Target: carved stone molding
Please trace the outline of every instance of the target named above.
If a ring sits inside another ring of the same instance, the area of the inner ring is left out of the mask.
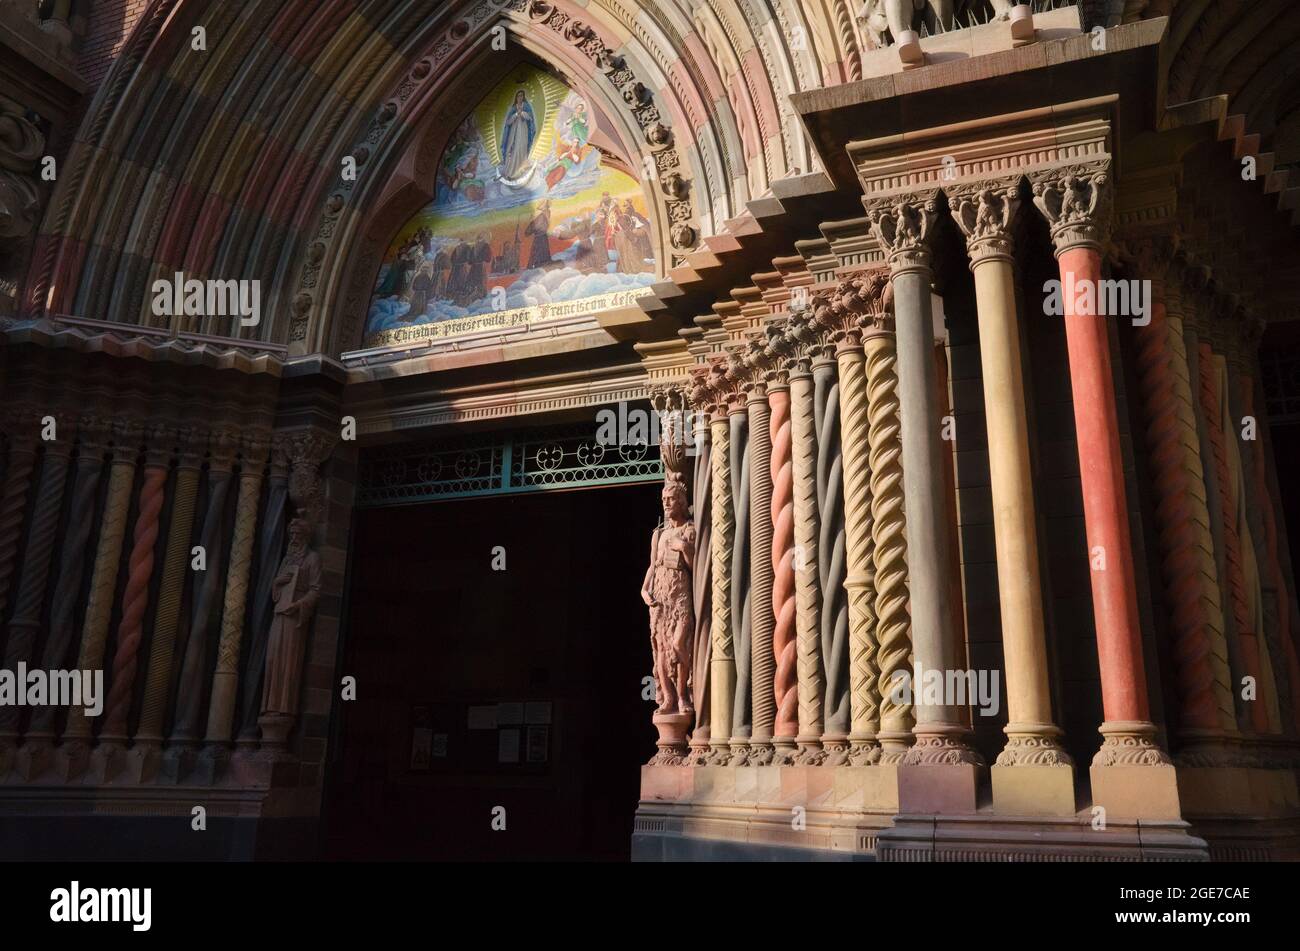
[[[1006,745],[997,758],[996,766],[1072,766],[1072,760],[1062,748],[1056,736],[1044,734],[1017,734],[1009,736]]]
[[[1020,203],[1019,192],[1021,177],[1017,175],[996,180],[967,183],[945,190],[952,217],[965,237],[972,266],[985,260],[998,258],[1011,259],[1014,253],[1013,227]]]
[[[1102,728],[1105,737],[1102,745],[1092,762],[1092,766],[1172,766],[1172,759],[1155,741],[1155,727],[1149,723],[1108,723]]]
[[[1032,172],[1029,176],[1036,206],[1049,223],[1051,236],[1058,254],[1075,247],[1102,248],[1110,227],[1112,196],[1109,158]]]

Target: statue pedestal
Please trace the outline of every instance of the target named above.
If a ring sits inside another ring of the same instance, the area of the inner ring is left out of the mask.
[[[264,713],[259,718],[258,723],[261,728],[262,737],[261,750],[277,753],[287,752],[289,734],[294,724],[294,717],[286,714]]]
[[[651,718],[659,734],[657,744],[658,750],[650,765],[674,765],[683,761],[688,752],[687,738],[693,719],[691,714],[656,714]]]

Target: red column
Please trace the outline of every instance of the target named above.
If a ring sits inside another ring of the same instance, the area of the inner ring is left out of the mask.
[[[1096,294],[1091,295],[1095,306],[1079,309],[1073,294],[1063,293],[1063,298],[1086,529],[1105,721],[1149,722],[1149,711],[1122,463],[1106,321],[1108,317],[1095,315]],[[1095,289],[1100,287],[1101,254],[1093,247],[1077,246],[1062,251],[1058,257],[1062,286],[1065,290],[1088,283]],[[1098,549],[1104,556],[1104,568],[1097,568]]]

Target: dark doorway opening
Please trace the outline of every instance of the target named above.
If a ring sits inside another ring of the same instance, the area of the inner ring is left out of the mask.
[[[651,674],[647,616],[638,594],[648,557],[648,538],[660,514],[657,483],[584,490],[474,499],[359,511],[354,529],[346,640],[340,675],[357,677],[357,698],[341,705],[331,750],[324,816],[324,857],[338,859],[627,860],[642,765],[654,751],[651,703],[642,699],[642,678]]]

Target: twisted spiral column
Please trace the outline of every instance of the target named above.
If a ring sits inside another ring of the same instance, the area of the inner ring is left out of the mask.
[[[880,328],[864,337],[868,407],[868,432],[872,510],[872,528],[878,638],[878,692],[881,712],[879,737],[882,763],[900,763],[911,742],[913,721],[910,702],[900,687],[910,676],[912,650],[908,598],[901,436],[897,391],[896,352],[892,329]]]
[[[139,448],[140,428],[126,422],[115,427],[109,478],[90,585],[89,597],[83,622],[78,662],[78,669],[95,670],[103,666],[108,631],[129,511]],[[85,707],[72,707],[69,713],[63,736],[65,747],[85,745],[91,737],[91,721],[85,716]]]
[[[1291,608],[1288,588],[1279,557],[1279,543],[1275,509],[1267,478],[1267,461],[1262,436],[1264,427],[1255,410],[1255,378],[1251,375],[1240,378],[1243,414],[1255,418],[1259,431],[1248,452],[1253,464],[1249,472],[1249,480],[1252,487],[1253,510],[1258,512],[1260,527],[1258,538],[1263,568],[1276,603],[1275,622],[1279,646],[1287,669],[1290,686],[1290,722],[1286,725],[1287,732],[1300,732],[1300,660],[1291,631]]]
[[[851,760],[856,766],[875,762],[880,758],[876,737],[879,726],[878,678],[874,573],[872,563],[872,523],[866,382],[863,351],[859,340],[843,341],[837,348],[841,410],[841,436],[845,493],[844,500],[847,570],[845,582],[849,606],[849,674],[851,701]]]
[[[237,440],[231,431],[221,431],[213,435],[208,481],[207,504],[199,539],[207,561],[206,568],[195,579],[189,636],[185,640],[176,695],[176,705],[169,745],[180,748],[192,748],[199,740],[204,702],[205,669],[209,656],[216,601],[221,577],[221,535],[224,525],[225,503],[230,484]]]
[[[160,518],[165,499],[170,453],[167,448],[150,447],[147,451],[125,587],[114,655],[112,662],[109,692],[100,737],[100,744],[120,745],[125,742],[143,632],[144,616],[148,606],[150,584],[153,573]]]
[[[689,741],[690,755],[688,761],[691,765],[703,765],[707,760],[711,744],[711,652],[711,606],[713,563],[712,554],[712,454],[711,435],[707,415],[694,406],[690,412],[693,430],[695,457],[692,494],[693,518],[696,531],[696,544],[693,577],[693,602],[695,626],[691,678],[692,701],[696,712],[696,722]]]
[[[1136,329],[1138,348],[1137,362],[1156,503],[1155,513],[1162,555],[1162,575],[1171,616],[1174,660],[1180,708],[1180,731],[1189,744],[1235,725],[1213,548],[1178,295],[1174,288],[1166,288],[1161,298],[1158,284],[1149,324]]]
[[[235,699],[238,682],[238,663],[242,639],[263,472],[266,460],[265,446],[255,442],[245,454],[241,466],[235,520],[222,611],[222,616],[216,664],[213,674],[205,740],[209,744],[226,745],[232,737]]]
[[[770,469],[772,492],[770,509],[773,532],[771,559],[773,574],[772,600],[775,620],[773,632],[775,721],[774,726],[774,743],[782,762],[792,761],[796,748],[795,738],[799,731],[798,713],[799,701],[797,662],[794,528],[795,523],[790,392],[788,386],[772,386],[769,391],[771,456]]]
[[[261,521],[262,525],[256,561],[256,580],[248,620],[248,649],[240,685],[239,701],[240,725],[237,746],[245,750],[256,748],[260,739],[259,717],[263,690],[267,645],[272,609],[272,587],[284,545],[289,474],[288,443],[285,436],[273,437],[267,497]]]
[[[818,540],[818,579],[822,603],[820,639],[825,675],[823,748],[826,766],[839,765],[847,761],[850,724],[849,653],[849,607],[844,581],[846,576],[846,541],[843,496],[843,467],[841,450],[839,385],[834,355],[824,354],[813,364],[815,422],[817,430],[817,474],[818,508],[821,518]]]
[[[83,425],[58,573],[50,606],[49,631],[43,651],[42,665],[45,670],[65,669],[75,630],[75,616],[84,572],[85,552],[90,540],[96,496],[106,448],[103,438],[106,428],[97,419]],[[34,708],[26,735],[26,745],[47,744],[54,738],[54,725],[58,708],[51,704]]]
[[[50,574],[73,443],[76,418],[60,417],[56,421],[56,438],[45,442],[38,488],[30,520],[13,613],[10,619],[3,663],[4,669],[16,670],[18,664],[32,661]],[[0,706],[0,743],[12,742],[17,733],[20,709],[17,705]]]
[[[731,450],[730,427],[725,413],[715,413],[711,419],[712,531],[711,541],[713,566],[710,634],[712,642],[710,666],[711,685],[710,702],[710,763],[719,763],[730,756],[728,742],[731,736],[732,706],[735,701],[736,668],[732,635],[732,589],[731,556],[735,538],[735,517],[732,505]]]
[[[743,765],[748,762],[750,739],[752,732],[751,680],[752,630],[751,603],[752,599],[750,565],[750,468],[752,461],[748,436],[748,420],[743,402],[730,407],[732,497],[735,515],[735,537],[731,560],[733,636],[735,652],[736,680],[730,741],[730,765]]]
[[[818,572],[819,555],[818,536],[820,527],[817,490],[817,452],[814,380],[806,367],[791,373],[790,382],[793,499],[795,543],[797,556],[795,560],[797,712],[797,739],[802,763],[816,763],[822,760],[823,700],[824,682],[819,623],[822,604]]]
[[[1247,602],[1240,535],[1235,521],[1236,503],[1232,496],[1226,439],[1222,423],[1222,407],[1216,358],[1211,343],[1198,342],[1199,401],[1211,455],[1223,553],[1223,578],[1240,660],[1240,671],[1242,675],[1251,677],[1260,690],[1265,690],[1260,668],[1260,653]],[[1252,729],[1260,733],[1269,733],[1267,711],[1262,697],[1247,703],[1247,717]]]
[[[176,474],[174,495],[146,675],[140,718],[135,737],[135,747],[155,747],[161,744],[163,721],[168,697],[185,575],[189,567],[197,487],[200,473],[202,440],[185,433]]]
[[[9,435],[8,457],[0,509],[0,619],[8,606],[8,596],[24,528],[28,499],[37,457],[36,411],[28,407],[17,407],[8,414],[6,425]]]
[[[750,762],[760,765],[770,762],[773,754],[772,742],[776,710],[774,683],[775,674],[773,593],[774,575],[772,563],[773,526],[771,508],[772,495],[770,417],[765,386],[751,384],[747,397],[750,457],[750,577],[752,726]]]

